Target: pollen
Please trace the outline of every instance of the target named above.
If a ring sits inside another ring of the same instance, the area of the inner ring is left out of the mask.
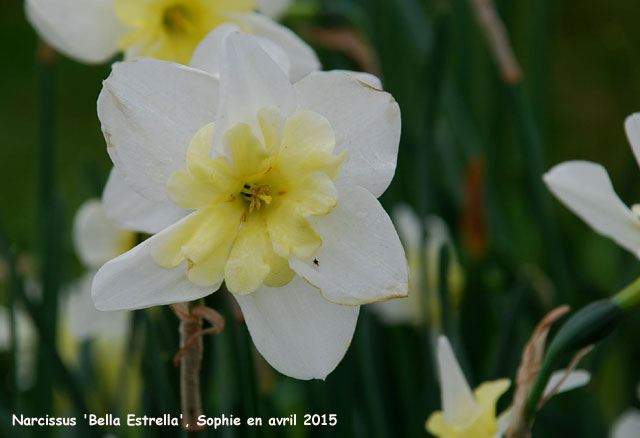
[[[267,184],[257,185],[259,184],[245,184],[242,189],[240,193],[242,197],[245,201],[249,203],[249,211],[250,213],[256,210],[260,210],[263,202],[268,205],[272,203],[272,197],[268,195],[269,191],[269,185]]]

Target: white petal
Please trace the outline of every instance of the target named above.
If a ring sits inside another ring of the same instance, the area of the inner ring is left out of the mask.
[[[634,113],[626,118],[625,123],[625,130],[633,152],[637,162],[640,164],[640,113]]]
[[[329,215],[308,218],[309,222],[322,239],[322,245],[311,260],[302,261],[293,257],[290,261],[291,267],[306,280],[321,290],[324,298],[335,303],[347,305],[357,305],[407,296],[408,292],[408,266],[402,245],[389,217],[377,200],[366,190],[360,187],[341,187],[338,205]]]
[[[561,385],[557,391],[556,394],[569,391],[576,388],[587,385],[590,381],[591,376],[590,373],[584,370],[574,370],[569,375],[565,381]],[[553,373],[547,384],[543,393],[543,397],[546,397],[564,377],[566,373],[566,370],[560,370]]]
[[[595,231],[612,239],[621,246],[633,253],[636,257],[640,256],[640,221],[619,198],[616,194],[606,171],[601,165],[584,161],[571,161],[557,165],[544,175],[544,181],[555,196],[592,227]]]
[[[91,285],[96,271],[92,270],[87,272],[77,281],[72,285],[68,294],[62,304],[63,320],[68,323],[70,333],[79,341],[83,341],[99,335],[111,340],[120,341],[127,337],[130,323],[130,314],[126,312],[100,312],[95,307],[91,295]]]
[[[232,23],[223,23],[210,32],[198,45],[194,51],[190,63],[191,67],[204,71],[218,78],[220,74],[221,55],[222,45],[229,33],[240,31],[238,26]]]
[[[191,67],[205,71],[217,77],[220,77],[222,43],[228,34],[239,30],[236,24],[226,23],[219,26],[205,37],[199,44],[195,50],[190,65]],[[289,75],[291,63],[288,56],[285,51],[273,42],[265,38],[256,36],[255,38],[258,43],[280,67],[282,71]]]
[[[106,215],[118,228],[122,229],[154,234],[174,223],[191,212],[188,210],[180,208],[168,201],[164,202],[151,201],[141,196],[128,185],[118,170],[114,167],[111,172],[102,196],[103,207]]]
[[[307,44],[298,36],[288,28],[275,22],[267,17],[256,13],[247,13],[245,14],[234,14],[235,20],[251,33],[257,36],[263,37],[273,42],[283,49],[291,62],[290,76],[292,81],[296,82],[313,71],[320,70],[321,66],[317,56],[311,47]]]
[[[293,2],[293,0],[258,0],[258,10],[263,14],[275,20],[281,17],[283,14]]]
[[[131,250],[105,264],[97,273],[92,284],[92,296],[97,310],[130,310],[174,303],[192,301],[211,294],[218,289],[219,285],[208,287],[200,287],[189,281],[186,276],[188,266],[186,261],[174,269],[165,269],[156,264],[151,256],[150,249],[156,239],[161,238],[181,225],[188,217],[148,239]]]
[[[360,72],[345,70],[333,70],[333,72],[343,72],[348,74],[358,80],[374,88],[381,90],[383,89],[382,83],[379,77],[369,73],[364,72]]]
[[[441,389],[442,407],[444,419],[447,424],[470,424],[482,411],[474,399],[473,394],[455,356],[451,346],[448,340],[445,336],[439,336],[438,345],[437,358]]]
[[[84,203],[76,213],[73,224],[73,241],[80,260],[89,267],[97,267],[118,256],[132,247],[134,243],[134,233],[117,229],[105,214],[102,204],[99,200],[91,200]]]
[[[423,245],[422,241],[423,232],[421,222],[414,210],[406,204],[403,203],[398,205],[393,209],[392,214],[393,221],[397,228],[398,233],[402,242],[407,249],[420,252]]]
[[[114,65],[112,73],[105,82],[98,101],[98,113],[107,144],[109,154],[129,185],[146,198],[156,201],[167,201],[166,182],[174,171],[185,167],[187,147],[194,134],[201,128],[214,120],[218,99],[218,81],[207,73],[174,63],[149,59],[140,59]]]
[[[124,29],[115,15],[113,0],[27,0],[25,4],[26,16],[43,40],[60,52],[81,62],[92,63],[102,63],[115,55],[118,49],[117,42]]]
[[[617,419],[612,428],[610,435],[611,438],[638,438],[640,435],[640,411],[633,409],[628,409],[621,417]]]
[[[262,287],[250,295],[235,297],[240,305],[254,344],[263,357],[279,372],[292,377],[305,380],[315,378],[324,379],[337,365],[343,357],[350,344],[355,328],[360,307],[337,305],[324,300],[315,288],[296,276],[287,286],[280,288],[272,288]]]
[[[261,109],[273,109],[285,118],[293,113],[297,105],[295,91],[288,77],[254,37],[238,31],[226,33],[221,44],[220,60],[220,96],[219,109],[216,116],[212,142],[214,155],[232,157],[224,143],[224,136],[228,129],[240,123],[248,123],[257,138],[262,139],[262,132],[259,127],[258,114]]]
[[[353,77],[350,73],[337,71],[335,72],[314,72],[296,84],[301,100],[301,109],[307,109],[323,115],[330,121],[336,136],[336,154],[347,149],[347,157],[337,182],[341,185],[361,185],[378,197],[384,192],[390,183],[395,172],[401,126],[399,107],[391,95]]]

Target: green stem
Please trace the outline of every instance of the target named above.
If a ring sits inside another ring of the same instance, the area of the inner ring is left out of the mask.
[[[420,217],[425,217],[430,210],[434,210],[433,201],[430,197],[430,191],[433,181],[433,166],[429,163],[433,162],[433,152],[435,141],[435,123],[437,118],[444,78],[446,62],[442,61],[446,59],[449,40],[449,13],[445,11],[438,14],[432,21],[433,29],[433,42],[427,57],[427,64],[429,68],[429,73],[426,77],[427,91],[427,106],[425,112],[423,140],[417,144],[416,157],[413,171],[415,187],[420,189],[415,192],[417,211]]]
[[[58,354],[55,347],[55,339],[50,331],[46,330],[43,314],[40,307],[36,306],[27,296],[23,287],[24,282],[17,271],[14,263],[10,267],[12,274],[12,282],[13,286],[12,291],[15,295],[13,301],[23,303],[26,311],[32,320],[37,331],[41,349],[41,358],[47,365],[50,369],[51,373],[57,376],[53,384],[60,384],[65,385],[78,413],[87,413],[88,411],[84,396],[80,386],[74,377],[70,372]],[[7,245],[1,231],[0,232],[0,253],[4,255],[10,263],[15,261],[15,255]],[[80,421],[78,426],[81,430],[81,435],[85,435],[89,433],[85,422]],[[105,432],[101,426],[98,433]],[[50,411],[46,414],[50,415]]]
[[[38,155],[40,212],[40,231],[43,296],[41,305],[42,309],[41,313],[44,332],[48,334],[52,340],[56,340],[56,327],[60,264],[60,236],[57,206],[55,195],[55,175],[54,168],[55,162],[54,139],[54,95],[55,83],[54,79],[55,59],[55,52],[44,43],[40,43],[37,54],[39,91],[39,151]],[[53,380],[52,371],[47,354],[41,354],[38,364],[38,388],[40,411],[42,415],[51,413],[53,397],[52,388]]]
[[[625,312],[630,313],[639,309],[640,307],[640,277],[631,284],[615,295],[611,300],[615,303]]]
[[[563,249],[559,242],[561,242],[560,234],[554,221],[550,198],[542,182],[542,176],[545,171],[543,153],[543,147],[539,132],[533,112],[531,102],[523,83],[506,86],[510,105],[515,114],[517,131],[526,161],[525,169],[526,181],[531,197],[531,205],[541,229],[542,242],[547,250],[547,255],[559,290],[570,291]]]

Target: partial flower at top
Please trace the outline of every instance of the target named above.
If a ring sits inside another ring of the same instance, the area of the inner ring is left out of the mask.
[[[615,192],[606,170],[599,164],[586,161],[569,161],[557,165],[544,175],[544,180],[548,187],[555,196],[593,228],[597,232],[612,239],[635,256],[640,258],[640,206],[627,207],[619,198]],[[640,112],[628,117],[625,122],[625,130],[636,160],[640,163]]]
[[[624,414],[617,419],[611,429],[610,438],[638,438],[640,435],[640,410],[636,409],[628,409]],[[637,395],[640,400],[640,384],[637,388]]]
[[[275,20],[279,19],[286,11],[292,4],[295,0],[258,0],[258,10],[262,13]]]
[[[509,409],[498,416],[496,410],[498,400],[510,387],[510,379],[501,379],[483,383],[472,392],[449,343],[447,337],[441,336],[438,341],[437,352],[437,363],[441,390],[442,410],[431,414],[426,423],[426,428],[432,435],[442,438],[501,438],[506,430],[509,420]],[[563,380],[565,370],[554,373],[543,393],[548,394],[553,390],[555,394],[573,389],[588,383],[590,378],[587,372],[580,370],[571,372],[556,390],[556,386]]]
[[[300,379],[323,378],[338,364],[351,341],[360,305],[408,295],[407,264],[400,241],[389,218],[376,199],[387,189],[395,170],[400,131],[400,108],[390,95],[346,72],[314,72],[292,86],[289,77],[256,39],[229,25],[218,28],[211,37],[219,42],[218,65],[206,71],[149,59],[116,64],[99,97],[98,111],[111,158],[127,184],[141,196],[158,203],[169,201],[189,213],[130,251],[102,266],[91,286],[96,307],[103,310],[132,309],[199,299],[217,290],[223,282],[236,297],[258,350],[278,371]]]
[[[26,0],[26,16],[42,38],[62,53],[81,62],[94,63],[105,62],[119,52],[124,52],[125,58],[148,57],[189,64],[193,51],[202,39],[217,26],[227,22],[235,23],[244,31],[270,40],[282,48],[292,60],[292,75],[296,80],[308,72],[319,68],[319,63],[313,50],[287,28],[276,23],[266,16],[252,11],[258,8],[278,15],[287,5],[281,0],[164,0]]]

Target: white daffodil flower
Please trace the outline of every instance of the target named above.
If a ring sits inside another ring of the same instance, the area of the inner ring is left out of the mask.
[[[497,416],[496,406],[499,399],[508,389],[510,385],[510,379],[502,379],[483,383],[472,392],[455,356],[448,340],[444,335],[438,339],[437,360],[441,390],[442,410],[431,414],[426,423],[426,430],[437,437],[448,438],[499,438],[503,436],[509,422],[509,409]],[[591,378],[588,372],[581,370],[575,370],[570,373],[555,393],[564,392],[587,384]],[[565,371],[555,372],[546,387],[544,393],[548,395],[565,376]]]
[[[640,410],[636,409],[629,409],[616,420],[611,430],[610,435],[611,438],[638,438],[640,435]],[[640,400],[640,384],[637,389],[637,395]]]
[[[254,11],[257,7],[265,13],[280,14],[287,6],[288,1],[277,0],[52,0],[26,0],[25,5],[27,17],[40,36],[60,52],[79,61],[89,63],[103,63],[119,52],[124,52],[126,60],[136,57],[149,57],[188,64],[194,50],[203,38],[219,25],[228,22],[235,23],[244,31],[269,40],[281,47],[291,59],[292,78],[299,79],[307,72],[320,68],[319,62],[313,50],[289,29]]]
[[[597,232],[610,238],[637,257],[640,257],[640,221],[637,208],[629,208],[620,199],[615,192],[607,171],[599,164],[586,161],[569,161],[557,165],[544,175],[544,181],[554,195]],[[636,159],[640,164],[640,112],[628,117],[625,122],[625,130]]]
[[[422,253],[423,243],[423,232],[420,220],[414,211],[407,204],[399,204],[392,212],[392,218],[404,247],[408,261],[409,271],[409,297],[373,304],[372,308],[385,323],[393,325],[409,324],[418,325],[422,322],[424,315],[422,309],[423,273]]]
[[[220,40],[219,70],[204,71],[172,63],[148,59],[116,64],[98,99],[98,111],[111,158],[127,184],[145,198],[157,203],[171,202],[189,214],[128,252],[104,265],[96,275],[92,289],[95,306],[102,310],[134,309],[199,299],[217,290],[223,281],[238,301],[257,349],[280,372],[300,379],[323,378],[336,367],[351,341],[360,305],[408,295],[408,269],[402,246],[389,217],[376,199],[387,189],[395,170],[400,131],[400,111],[391,95],[345,72],[314,72],[292,86],[290,78],[255,38],[224,25],[211,37]]]

